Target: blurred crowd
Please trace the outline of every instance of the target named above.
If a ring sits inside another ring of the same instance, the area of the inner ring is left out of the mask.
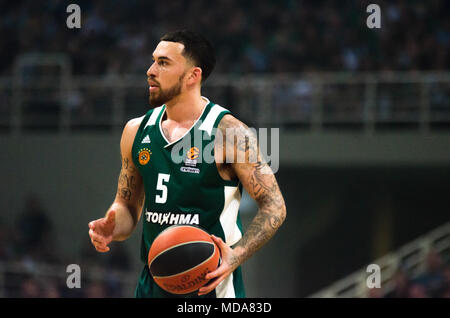
[[[383,288],[378,289],[376,288],[370,290],[369,297],[374,298],[450,298],[450,264],[449,260],[445,260],[442,255],[431,249],[425,257],[424,271],[416,277],[411,277],[407,270],[401,266],[394,275],[392,279],[393,289],[388,291],[383,290]]]
[[[114,246],[108,255],[97,253],[91,245],[86,230],[86,240],[83,244],[76,261],[80,267],[81,272],[81,288],[68,288],[66,281],[71,272],[67,272],[67,266],[75,262],[64,258],[63,247],[59,245],[55,239],[54,225],[47,211],[37,196],[30,194],[26,201],[23,211],[16,218],[13,226],[8,226],[0,220],[0,266],[0,275],[1,279],[0,290],[0,296],[7,297],[32,298],[56,298],[63,297],[68,298],[132,297],[125,293],[123,282],[118,276],[117,272],[124,273],[130,270],[130,259],[123,246],[119,244]],[[88,274],[93,271],[97,271],[101,277],[93,277]]]
[[[89,75],[98,80],[113,79],[112,83],[119,83],[125,75],[144,76],[151,63],[151,55],[161,36],[171,30],[186,28],[202,33],[212,41],[217,51],[217,65],[213,74],[243,75],[278,74],[289,72],[347,71],[352,72],[379,71],[447,71],[450,64],[450,22],[446,15],[450,8],[450,2],[443,0],[406,0],[376,1],[381,9],[381,29],[367,28],[367,7],[372,1],[292,0],[220,0],[216,1],[198,0],[173,0],[165,2],[134,0],[88,0],[70,1],[50,0],[43,2],[17,0],[0,2],[0,77],[12,75],[18,56],[30,53],[61,53],[69,58],[73,75]],[[418,121],[424,87],[414,83],[378,87],[372,101],[365,100],[367,91],[363,85],[330,85],[318,93],[310,80],[301,80],[284,84],[277,80],[274,85],[259,87],[257,82],[245,89],[240,86],[205,87],[204,94],[228,107],[251,126],[264,124],[293,127],[312,122],[313,109],[318,103],[315,93],[322,94],[324,122],[359,123],[367,114],[366,105],[376,105],[374,118],[390,123]],[[59,68],[55,65],[22,67],[23,83],[20,100],[13,98],[13,89],[7,90],[0,89],[0,117],[11,118],[13,102],[21,103],[23,110],[22,126],[26,128],[44,128],[55,129],[61,126],[61,114],[70,113],[72,129],[89,128],[109,129],[112,125],[111,108],[104,105],[121,105],[127,118],[139,116],[145,111],[148,91],[142,87],[127,88],[122,94],[120,89],[114,89],[118,97],[111,93],[111,87],[89,85],[79,87],[69,80],[62,80]],[[447,123],[449,117],[447,83],[429,83],[430,120]],[[66,12],[67,6],[73,2],[79,5],[81,12],[81,29],[69,29],[65,23],[71,13]],[[55,86],[50,90],[33,85],[45,79]],[[55,83],[66,83],[70,88],[63,95]],[[269,99],[271,110],[265,116],[260,110]],[[114,125],[123,126],[125,118],[114,120]],[[6,130],[10,122],[4,121]]]
[[[42,1],[0,1],[0,76],[11,74],[15,58],[21,53],[42,52],[65,52],[71,56],[74,74],[103,75],[132,73],[143,74],[151,61],[151,53],[162,35],[169,30],[187,28],[201,32],[213,41],[217,51],[218,59],[217,72],[239,74],[265,72],[338,71],[409,70],[444,70],[449,68],[450,21],[447,16],[450,4],[447,0],[407,0],[377,1],[381,8],[381,29],[369,29],[366,25],[368,1],[342,1],[320,0],[313,1],[279,0],[256,1],[220,0],[216,1],[200,0],[183,1],[175,0],[162,3],[158,1],[121,0],[95,1],[79,0],[75,2],[81,7],[81,29],[70,29],[66,27],[66,7],[71,1],[50,0]]]

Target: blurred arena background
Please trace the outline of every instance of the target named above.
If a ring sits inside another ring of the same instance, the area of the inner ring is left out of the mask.
[[[450,233],[450,35],[449,2],[444,0],[420,1],[297,1],[293,0],[253,1],[222,0],[163,1],[18,1],[0,1],[0,223],[0,297],[132,297],[139,270],[140,224],[132,237],[124,243],[113,243],[111,252],[99,255],[90,244],[87,225],[90,220],[102,217],[114,198],[120,165],[119,147],[120,133],[127,120],[145,113],[148,108],[148,93],[145,73],[150,64],[151,54],[161,35],[170,30],[188,28],[201,32],[213,41],[218,55],[218,66],[204,87],[203,95],[229,109],[251,127],[280,128],[280,168],[276,175],[287,204],[288,217],[285,224],[271,241],[243,266],[248,297],[450,297],[450,276],[449,259]],[[367,264],[380,264],[382,282],[380,290],[365,287]],[[70,264],[80,264],[82,283],[81,289],[68,289],[66,267]],[[79,4],[82,16],[80,29],[68,29],[66,8],[69,3]],[[368,29],[366,8],[372,2],[381,7],[381,29]],[[256,211],[256,205],[244,195],[241,208],[244,225],[249,223]]]

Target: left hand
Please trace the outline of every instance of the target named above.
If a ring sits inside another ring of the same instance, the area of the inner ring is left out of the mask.
[[[207,294],[213,290],[227,277],[240,265],[235,255],[234,250],[225,243],[224,243],[222,239],[215,236],[211,234],[211,237],[216,244],[220,250],[222,263],[220,265],[217,269],[209,273],[205,277],[206,280],[212,280],[200,288],[198,294],[199,296]]]

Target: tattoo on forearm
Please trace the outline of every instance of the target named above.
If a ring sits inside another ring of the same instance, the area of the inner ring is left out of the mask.
[[[280,218],[281,217],[275,216],[277,215],[272,215],[270,218],[270,224],[273,229],[277,229],[281,224],[282,222]]]
[[[232,261],[234,264],[241,263],[247,259],[257,251],[272,238],[276,231],[278,229],[282,222],[280,217],[260,210],[251,223],[249,227],[242,238],[235,246],[244,248],[244,253],[238,257],[233,258]]]
[[[132,190],[136,190],[136,185],[135,176],[131,175],[130,175],[126,172],[130,172],[135,171],[135,168],[131,165],[129,163],[128,158],[122,158],[122,168],[121,172],[119,176],[119,182],[118,195],[122,198],[130,202],[132,194]]]
[[[284,221],[286,212],[283,198],[275,177],[271,169],[263,159],[260,153],[256,137],[246,126],[233,117],[224,118],[220,123],[219,127],[224,135],[223,141],[227,143],[224,148],[225,152],[231,152],[236,151],[238,158],[245,158],[246,162],[242,165],[236,161],[235,169],[236,173],[241,176],[241,181],[247,185],[246,188],[250,195],[255,199],[259,206],[259,210],[241,239],[233,248],[241,247],[243,251],[242,255],[232,257],[229,261],[231,266],[235,266],[242,263],[269,241]],[[236,134],[238,143],[234,143]],[[227,133],[233,130],[233,134]]]
[[[119,193],[120,197],[128,201],[130,201],[132,193],[131,192],[128,188],[121,188],[120,190],[119,188]]]
[[[239,262],[239,258],[238,257],[233,255],[229,261],[229,263],[232,267],[237,266],[238,266]]]
[[[121,173],[119,177],[119,184],[125,186],[129,188],[134,189],[136,188],[135,179],[135,177],[134,176],[130,176],[126,173]]]
[[[285,217],[285,212],[284,201],[274,175],[272,174],[263,173],[264,169],[270,169],[266,164],[259,161],[256,165],[251,168],[253,170],[248,178],[249,190],[259,205],[259,211],[249,226],[242,239],[235,245],[244,248],[244,252],[239,258],[233,259],[233,262],[242,263],[252,255],[271,239],[283,222]]]

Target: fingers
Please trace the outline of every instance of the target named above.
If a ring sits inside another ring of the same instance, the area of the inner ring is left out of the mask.
[[[88,223],[89,231],[89,235],[91,239],[91,242],[94,246],[98,252],[107,252],[111,249],[107,245],[112,241],[107,238],[109,237],[99,234],[99,231],[107,235],[107,233],[112,232],[109,234],[112,234],[115,222],[115,211],[109,211],[105,217],[101,219],[95,220]]]
[[[106,246],[106,239],[102,236],[98,234],[91,229],[90,231],[89,229],[89,234],[92,240],[100,244],[105,244]]]
[[[95,248],[98,252],[107,252],[111,249],[109,247],[100,243],[96,242],[92,240],[91,241]]]
[[[213,271],[209,273],[204,277],[207,279],[212,279],[221,275],[226,272],[229,268],[229,266],[227,266],[226,262],[222,262],[222,264],[217,268]],[[228,249],[230,249],[230,247],[224,243],[224,241],[219,237],[217,237],[213,235],[211,235],[211,237],[218,247],[223,260],[226,254]]]
[[[228,268],[229,267],[224,264],[226,263],[222,263],[222,265],[218,267],[218,268],[213,271],[208,273],[204,278],[210,280],[219,276],[223,274],[227,271]]]
[[[223,241],[222,239],[213,235],[211,235],[211,237],[212,239],[219,249],[219,250],[221,257],[223,257],[225,252],[227,248],[229,248]]]
[[[89,222],[88,225],[89,228],[95,230],[97,223],[100,222],[100,226],[106,225],[110,225],[115,223],[115,212],[114,210],[110,210],[104,218],[102,218]]]
[[[207,284],[201,287],[198,292],[198,295],[201,296],[209,293],[217,287],[227,276],[228,275],[224,274],[218,277],[218,278],[211,281]]]
[[[226,246],[227,246],[223,240],[219,237],[217,237],[213,235],[211,235],[211,237],[213,240],[219,247],[221,249]]]
[[[102,252],[107,252],[111,249],[108,246],[104,244],[94,240],[94,239],[91,238],[91,242],[94,246],[97,251]]]
[[[108,247],[103,248],[101,247],[95,246],[95,247],[98,252],[105,253],[109,251],[111,249]]]
[[[108,246],[107,245],[109,242],[102,236],[98,234],[91,229],[89,231],[89,235],[91,238],[91,243],[93,244],[97,251],[102,252],[107,252],[110,250]]]
[[[227,262],[227,258],[231,257],[232,250],[221,238],[211,235],[212,240],[213,240],[219,249],[222,256],[222,264],[218,268],[211,272],[206,275],[205,278],[211,281],[199,289],[198,294],[199,296],[207,294],[216,288],[232,271],[232,266]]]

